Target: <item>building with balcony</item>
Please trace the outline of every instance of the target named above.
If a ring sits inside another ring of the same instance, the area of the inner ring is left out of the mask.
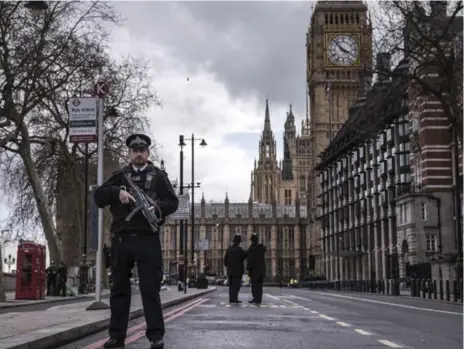
[[[261,204],[253,203],[250,198],[249,203],[231,203],[226,195],[224,203],[216,203],[206,202],[204,196],[199,204],[195,204],[195,220],[193,236],[194,242],[195,266],[201,270],[207,265],[210,273],[220,276],[225,276],[223,257],[235,234],[240,234],[242,238],[242,247],[247,250],[252,233],[258,233],[260,241],[267,247],[266,258],[266,280],[275,280],[295,278],[304,279],[308,274],[311,258],[306,239],[308,234],[307,206],[300,206],[299,201],[294,205]],[[180,235],[179,222],[171,219],[167,218],[161,237],[163,249],[164,270],[169,270],[170,266],[180,259]],[[190,220],[187,225],[188,239],[187,244],[189,261],[192,260],[191,248],[192,228]],[[205,251],[201,250],[202,245],[209,248]],[[197,243],[201,241],[206,243]]]

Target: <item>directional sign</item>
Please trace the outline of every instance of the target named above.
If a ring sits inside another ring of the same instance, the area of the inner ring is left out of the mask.
[[[69,128],[70,142],[77,143],[85,143],[97,141],[97,102],[96,98],[86,97],[84,98],[78,97],[71,99],[68,104],[69,122]]]
[[[189,194],[181,194],[183,195],[178,195],[179,203],[177,211],[173,214],[169,216],[171,219],[178,220],[188,220],[190,216],[190,203]]]
[[[104,98],[109,92],[109,86],[107,82],[103,81],[98,81],[95,85],[95,94],[100,98]]]

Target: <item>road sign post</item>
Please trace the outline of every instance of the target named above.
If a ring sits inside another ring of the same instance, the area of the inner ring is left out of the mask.
[[[105,117],[104,112],[104,98],[109,92],[109,85],[104,81],[100,80],[95,84],[94,89],[95,95],[99,98],[97,99],[98,105],[98,133],[97,138],[98,142],[97,163],[97,185],[100,186],[103,184],[104,158],[104,144],[103,140],[104,120]],[[96,279],[95,301],[87,307],[87,310],[96,310],[107,309],[108,305],[101,300],[101,285],[103,269],[103,231],[104,227],[103,222],[103,209],[99,208],[98,217],[98,236],[97,240],[98,242],[96,258],[96,274],[95,281]]]
[[[69,130],[70,142],[75,143],[88,143],[97,141],[97,117],[98,113],[97,108],[97,99],[92,97],[74,97],[76,98],[71,98],[68,104],[69,122]]]
[[[169,219],[180,220],[188,220],[190,216],[190,201],[189,194],[180,194],[178,195],[179,203],[178,208],[176,212],[169,216],[171,218]]]

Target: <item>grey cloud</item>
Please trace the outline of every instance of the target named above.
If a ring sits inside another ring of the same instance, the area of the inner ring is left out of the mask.
[[[221,80],[235,96],[255,94],[262,100],[267,97],[275,104],[293,104],[299,110],[305,110],[305,35],[309,22],[309,2],[130,2],[116,2],[115,7],[127,18],[125,25],[135,34],[160,41],[169,46],[173,53],[192,68],[208,63]]]

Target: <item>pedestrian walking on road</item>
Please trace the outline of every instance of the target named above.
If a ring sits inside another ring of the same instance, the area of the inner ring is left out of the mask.
[[[57,275],[58,271],[55,265],[54,261],[51,261],[50,266],[46,269],[47,281],[47,291],[46,296],[55,296],[57,293]]]
[[[111,267],[112,285],[110,297],[111,315],[109,330],[109,340],[104,344],[104,348],[120,348],[124,347],[127,331],[131,298],[130,274],[135,262],[138,270],[139,283],[147,326],[146,336],[150,342],[150,349],[164,349],[164,338],[165,328],[160,297],[161,282],[163,277],[162,260],[162,252],[159,234],[159,229],[154,231],[141,211],[137,212],[130,221],[126,221],[127,216],[134,210],[134,197],[126,190],[129,186],[124,176],[125,173],[153,202],[153,209],[162,224],[165,217],[175,212],[178,207],[178,199],[165,172],[160,169],[148,160],[151,141],[148,136],[141,134],[132,134],[126,140],[126,144],[130,151],[130,159],[131,163],[115,173],[101,186],[94,192],[94,198],[98,207],[103,208],[109,205],[113,216],[111,227]]]
[[[67,273],[67,268],[65,264],[61,261],[59,266],[58,269],[58,281],[57,296],[61,295],[63,297],[67,296],[66,295],[66,291]]]
[[[262,244],[258,242],[258,235],[254,233],[251,237],[251,244],[247,252],[247,264],[248,274],[251,280],[251,284],[252,300],[249,301],[249,303],[254,304],[261,304],[262,300],[263,290],[263,282],[265,275],[266,266],[265,265],[265,257],[266,247]]]
[[[246,258],[246,253],[240,245],[241,241],[241,236],[237,234],[234,237],[232,245],[230,245],[226,251],[224,258],[224,265],[227,269],[227,273],[229,286],[229,302],[236,304],[243,303],[238,299],[238,295],[241,287],[242,278],[245,270],[244,267],[244,261]]]

